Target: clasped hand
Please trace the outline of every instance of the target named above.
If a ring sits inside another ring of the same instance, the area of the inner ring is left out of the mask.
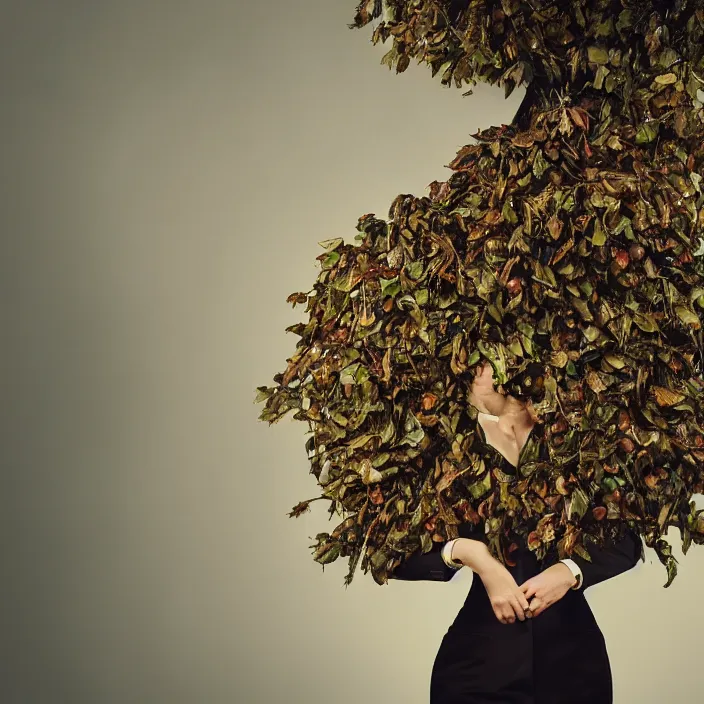
[[[506,567],[495,560],[479,574],[485,586],[495,615],[503,623],[514,623],[517,617],[520,621],[537,616],[562,598],[573,585],[575,580],[573,574],[563,562],[555,564],[529,579],[519,586]]]

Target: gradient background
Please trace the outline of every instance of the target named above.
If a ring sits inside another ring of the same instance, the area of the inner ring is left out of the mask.
[[[473,576],[465,569],[449,583],[394,582],[382,588],[358,571],[350,589],[342,586],[348,563],[339,561],[325,569],[313,562],[309,547],[316,533],[333,527],[321,502],[299,520],[285,517],[295,503],[318,494],[304,448],[306,427],[288,420],[271,427],[258,421],[253,391],[283,369],[298,340],[283,330],[304,315],[284,302],[290,292],[309,289],[317,275],[318,241],[340,235],[351,241],[358,216],[371,211],[384,218],[398,193],[424,194],[430,181],[450,177],[446,165],[476,129],[512,120],[522,93],[503,101],[503,91],[484,87],[466,99],[414,64],[400,77],[378,63],[390,46],[371,46],[372,29],[348,30],[356,6],[352,0],[253,2],[202,0],[17,0],[0,3],[3,273],[3,473],[0,692],[1,704],[427,704],[430,669],[441,639],[466,595]],[[702,697],[701,644],[704,550],[694,545],[671,589],[664,590],[665,573],[652,550],[636,569],[587,592],[612,656],[616,703],[687,704]]]

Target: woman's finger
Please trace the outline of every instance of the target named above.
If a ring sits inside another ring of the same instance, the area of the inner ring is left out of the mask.
[[[510,604],[504,604],[502,607],[502,614],[505,623],[511,623],[515,622],[515,615],[512,608],[511,608]]]
[[[521,621],[525,621],[525,611],[516,595],[512,595],[510,599],[510,604],[514,612],[516,617]]]
[[[520,586],[520,589],[526,599],[529,599],[534,596],[538,588],[537,584],[530,580],[529,580]]]
[[[547,600],[536,597],[531,604],[535,604],[535,608],[531,608],[534,616],[540,615],[551,603]],[[534,603],[537,601],[537,604]]]
[[[528,599],[524,593],[518,589],[516,596],[524,612],[529,607],[529,603]]]

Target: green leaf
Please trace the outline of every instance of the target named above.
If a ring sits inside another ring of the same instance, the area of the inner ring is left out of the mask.
[[[581,519],[587,511],[589,502],[587,497],[581,488],[577,487],[572,492],[568,517],[568,520]]]
[[[429,292],[427,288],[423,288],[421,289],[416,289],[414,292],[414,296],[416,301],[419,306],[423,306],[427,304],[429,300]]]
[[[535,157],[533,164],[532,170],[534,175],[539,179],[549,167],[549,163],[547,161],[544,157],[542,151],[538,150]]]
[[[601,223],[600,218],[596,217],[594,221],[593,231],[591,239],[593,246],[603,246],[606,242],[606,234]]]
[[[587,52],[589,61],[593,63],[600,64],[607,64],[609,61],[609,53],[605,48],[598,46],[593,45],[588,47]]]
[[[258,386],[257,389],[257,393],[253,402],[256,403],[260,403],[268,398],[275,393],[276,389],[264,386]]]
[[[636,143],[640,145],[649,143],[657,137],[659,130],[659,121],[655,120],[650,120],[652,121],[642,123],[636,133]]]
[[[381,294],[383,298],[387,296],[394,297],[401,291],[401,287],[399,277],[395,277],[390,279],[385,279],[380,277],[379,281],[381,285]]]
[[[322,261],[322,268],[327,269],[331,268],[339,261],[340,257],[339,253],[335,251],[330,251],[326,257]]]
[[[415,280],[419,280],[422,276],[424,268],[424,262],[421,260],[417,260],[406,263],[404,270],[406,274],[410,279]]]
[[[675,312],[682,323],[694,329],[701,329],[701,322],[695,311],[686,306],[680,305],[675,306]]]
[[[633,316],[633,320],[638,327],[645,332],[649,332],[650,333],[658,331],[658,325],[650,314],[643,314],[636,311]]]
[[[344,242],[343,238],[339,237],[338,238],[334,238],[318,242],[319,245],[327,251],[331,251],[337,249]]]
[[[358,362],[352,363],[354,364],[349,365],[340,371],[340,384],[361,384],[369,378],[369,373],[368,369]]]

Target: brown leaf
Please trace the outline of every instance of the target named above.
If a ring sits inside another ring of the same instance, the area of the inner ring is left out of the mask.
[[[599,393],[608,387],[601,381],[600,375],[596,372],[591,370],[586,374],[586,381],[588,385],[595,393]]]
[[[652,390],[657,404],[662,407],[672,406],[683,401],[686,397],[682,394],[664,387],[653,385]]]

